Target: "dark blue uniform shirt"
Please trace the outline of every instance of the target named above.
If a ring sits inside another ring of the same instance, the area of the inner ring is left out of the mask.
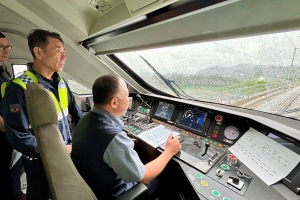
[[[30,125],[26,104],[24,89],[19,85],[15,83],[11,82],[6,88],[4,97],[2,101],[2,108],[0,112],[1,116],[3,114],[4,121],[5,123],[7,140],[13,148],[20,152],[25,156],[36,158],[40,157],[38,148],[35,136],[33,131]],[[43,87],[52,91],[54,95],[58,98],[58,91],[57,86],[60,81],[60,76],[56,73],[53,74],[53,83],[52,85],[47,81],[39,74],[32,69],[32,63],[28,63],[28,68],[31,72],[35,74],[39,82]],[[66,82],[65,81],[68,91],[68,111],[77,122],[82,117],[82,113],[80,109],[76,103],[73,95]],[[71,140],[67,142],[71,143]]]
[[[94,106],[92,110],[82,117],[77,126],[73,136],[73,144],[71,156],[74,163],[77,169],[83,178],[91,188],[99,200],[100,199],[111,200],[116,198],[129,189],[143,178],[146,170],[137,153],[134,149],[134,143],[122,129],[124,125],[120,119],[101,109],[95,106]]]

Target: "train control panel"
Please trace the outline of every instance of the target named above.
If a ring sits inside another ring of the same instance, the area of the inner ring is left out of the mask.
[[[230,151],[230,147],[234,146],[249,130],[253,129],[265,135],[273,140],[277,140],[282,138],[282,133],[279,133],[269,127],[262,125],[247,118],[188,104],[184,104],[164,99],[147,98],[144,100],[140,98],[136,99],[132,98],[130,107],[127,113],[120,118],[124,123],[124,129],[129,136],[138,138],[143,140],[155,148],[164,150],[167,137],[171,133],[180,140],[182,149],[174,157],[190,167],[185,173],[187,178],[199,196],[199,198],[204,197],[208,199],[247,199],[244,195],[253,181],[253,173],[249,169],[235,154]],[[298,164],[287,177],[283,178],[280,182],[299,195],[300,164]],[[295,152],[296,154],[300,154],[300,148],[298,143],[292,143],[285,140],[281,144],[289,143],[288,148]]]

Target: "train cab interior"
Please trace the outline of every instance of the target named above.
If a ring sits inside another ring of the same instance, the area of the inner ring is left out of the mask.
[[[300,0],[133,0],[0,0],[0,29],[13,47],[7,61],[3,63],[13,76],[17,77],[27,69],[26,64],[33,61],[27,45],[27,34],[33,29],[39,28],[54,31],[60,34],[64,41],[67,60],[64,69],[60,74],[67,80],[78,104],[84,113],[89,112],[93,106],[92,85],[99,76],[112,73],[119,74],[128,84],[130,104],[127,111],[121,118],[124,124],[124,130],[135,142],[135,148],[143,162],[147,163],[157,157],[165,148],[166,135],[172,132],[181,142],[181,151],[173,157],[164,171],[164,183],[174,190],[173,194],[163,194],[171,199],[190,200],[204,199],[217,200],[254,200],[261,199],[284,200],[300,200],[300,26]],[[22,182],[26,193],[26,179],[22,175]]]

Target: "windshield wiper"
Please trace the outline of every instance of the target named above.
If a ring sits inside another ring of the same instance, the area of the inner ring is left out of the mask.
[[[194,98],[186,94],[180,87],[180,86],[175,83],[175,81],[166,79],[166,78],[157,71],[148,61],[141,56],[140,56],[142,60],[144,60],[145,63],[155,72],[166,85],[176,94],[176,96],[181,98],[182,97],[194,99]],[[173,83],[181,92],[181,93],[171,84]]]

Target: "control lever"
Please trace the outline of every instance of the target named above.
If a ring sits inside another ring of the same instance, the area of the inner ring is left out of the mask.
[[[153,122],[152,117],[152,107],[143,100],[139,94],[136,94],[136,97],[142,101],[150,110],[149,115],[149,124]]]
[[[227,183],[236,188],[240,190],[241,190],[244,184],[244,181],[239,178],[240,177],[233,176],[229,176],[229,181],[228,179]]]
[[[237,177],[229,176],[229,178],[231,178],[234,184],[239,184],[240,179]]]
[[[241,178],[245,177],[246,178],[251,178],[249,176],[240,170],[237,171],[237,176]]]
[[[196,145],[201,149],[201,144],[200,146],[197,140],[196,140],[192,143]]]
[[[205,143],[205,152],[200,156],[204,156],[207,152],[208,148],[210,147],[210,143]]]

